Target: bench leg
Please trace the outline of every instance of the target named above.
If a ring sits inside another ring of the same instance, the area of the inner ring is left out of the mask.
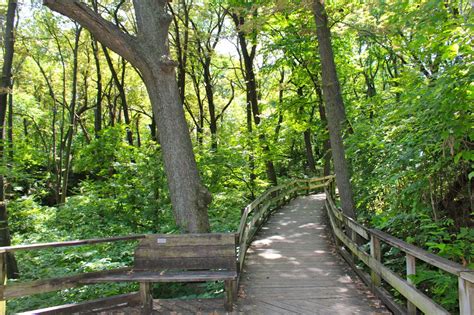
[[[234,280],[225,280],[224,284],[225,288],[225,304],[224,302],[225,310],[228,312],[232,312],[233,308],[233,300],[234,300],[236,281]]]
[[[153,299],[151,293],[151,283],[147,282],[141,282],[140,285],[140,298],[142,305],[142,314],[144,315],[148,315],[152,313],[153,305]]]
[[[236,301],[238,297],[238,293],[239,289],[238,287],[238,283],[236,280],[232,282],[233,292],[233,297],[234,301]]]

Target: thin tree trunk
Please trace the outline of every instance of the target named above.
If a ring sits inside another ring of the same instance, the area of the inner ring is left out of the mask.
[[[136,130],[137,138],[136,136],[137,140],[137,147],[141,148],[141,139],[139,125],[140,127],[140,117],[139,113],[136,117]]]
[[[213,86],[210,69],[211,60],[208,56],[203,64],[204,84],[206,93],[206,97],[208,102],[209,117],[210,121],[209,126],[210,124],[211,140],[211,146],[212,150],[216,151],[218,146],[217,139],[217,127],[216,108],[214,100],[214,95]]]
[[[7,121],[8,131],[8,137],[7,135],[8,141],[8,165],[10,169],[13,168],[13,138],[13,93],[10,93],[8,99],[8,117]]]
[[[310,173],[314,174],[316,173],[316,169],[313,151],[312,146],[311,135],[311,131],[312,130],[308,129],[304,131],[303,136],[304,136],[305,150],[308,168],[310,172]]]
[[[249,182],[251,192],[251,196],[252,200],[255,199],[255,182],[256,178],[255,169],[255,165],[254,146],[253,141],[251,138],[249,146],[249,150],[250,154],[249,154],[250,184]],[[251,107],[250,103],[247,102],[246,111],[247,130],[250,137],[251,136],[253,132],[252,119],[252,114]]]
[[[94,111],[94,129],[95,137],[99,139],[100,132],[102,129],[102,102],[103,98],[102,83],[101,66],[99,56],[99,44],[97,40],[92,36],[91,43],[93,54],[95,63],[97,80],[96,85],[97,96],[96,99],[96,105]],[[98,13],[98,7],[97,0],[93,0],[92,4],[94,12]]]
[[[68,191],[69,174],[70,174],[72,155],[72,146],[73,138],[75,131],[77,123],[76,115],[77,93],[78,67],[78,58],[79,44],[80,36],[82,31],[82,27],[77,27],[76,30],[74,46],[73,53],[73,70],[71,100],[69,108],[70,117],[69,118],[69,128],[67,132],[65,141],[66,143],[64,151],[64,172],[62,178],[62,186],[61,203],[65,203]]]
[[[92,45],[93,54],[95,63],[97,80],[96,85],[97,96],[96,99],[96,105],[94,111],[94,127],[95,137],[98,138],[101,130],[102,130],[102,102],[103,96],[102,85],[102,81],[101,68],[99,56],[99,49],[97,40],[92,39],[91,45]]]
[[[175,41],[175,45],[177,53],[178,62],[177,73],[177,82],[179,93],[181,103],[184,104],[185,100],[186,74],[187,57],[188,53],[189,33],[189,15],[190,7],[185,0],[180,0],[180,5],[183,9],[184,13],[182,19],[184,31],[181,31],[179,25],[178,16],[173,11],[172,13],[174,28]],[[183,40],[181,40],[181,32],[183,35]],[[169,8],[172,9],[171,5]]]
[[[252,45],[250,53],[247,46],[247,42],[245,34],[241,29],[244,24],[244,18],[235,14],[231,14],[238,31],[238,37],[244,63],[247,94],[247,103],[250,104],[254,123],[258,127],[260,123],[260,111],[259,107],[257,86],[253,63],[254,61],[256,50],[256,45]],[[265,160],[266,171],[268,180],[275,186],[278,184],[275,168],[272,159],[267,157]],[[263,131],[259,131],[259,136],[258,136],[265,154],[270,154],[270,149],[266,141],[266,137]]]
[[[313,0],[313,10],[316,22],[317,34],[322,70],[322,77],[324,97],[326,108],[332,154],[336,176],[336,181],[339,192],[343,212],[349,216],[355,218],[355,209],[353,197],[352,187],[350,179],[349,167],[345,155],[342,134],[342,125],[346,118],[343,112],[344,106],[336,71],[336,67],[332,48],[330,31],[328,27],[327,15],[324,6],[324,0]]]
[[[8,105],[8,96],[12,91],[12,69],[14,50],[14,28],[17,4],[17,0],[9,0],[8,4],[5,29],[4,44],[4,57],[1,77],[0,80],[0,166],[4,166],[5,162],[4,152],[5,150],[5,141],[6,117]],[[0,172],[0,246],[11,246],[11,239],[8,221],[8,213],[6,204],[5,187],[5,178],[3,172]],[[14,255],[7,255],[7,276],[11,278],[16,278],[18,274],[18,269]],[[5,279],[0,279],[3,283]]]
[[[325,135],[323,142],[323,157],[324,163],[323,172],[323,176],[329,176],[331,173],[331,151],[330,138]],[[320,84],[315,84],[316,93],[318,97],[318,109],[320,116],[321,123],[325,128],[326,131],[328,129],[328,125],[325,108],[324,107],[323,95]]]
[[[115,85],[118,90],[124,116],[124,120],[126,125],[127,140],[130,145],[133,146],[133,135],[131,129],[131,120],[130,120],[128,104],[124,86],[123,81],[124,73],[125,69],[125,65],[123,65],[122,80],[120,80],[114,66],[108,50],[105,45],[102,45],[103,52],[107,62],[110,71]]]

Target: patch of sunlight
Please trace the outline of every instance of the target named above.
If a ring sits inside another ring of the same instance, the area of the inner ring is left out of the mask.
[[[279,259],[283,257],[281,254],[268,252],[258,253],[259,256],[265,258],[263,259],[268,259],[272,260]]]
[[[335,290],[339,293],[347,292],[350,291],[346,288],[340,287]]]
[[[340,283],[351,283],[352,281],[350,277],[348,276],[343,276],[339,277],[336,281]]]

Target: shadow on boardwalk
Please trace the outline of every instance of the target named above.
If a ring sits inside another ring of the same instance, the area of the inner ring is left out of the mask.
[[[250,314],[390,314],[370,292],[368,288],[353,274],[349,267],[336,253],[331,241],[326,225],[323,194],[297,198],[275,212],[256,237],[249,250],[242,275],[237,311]]]

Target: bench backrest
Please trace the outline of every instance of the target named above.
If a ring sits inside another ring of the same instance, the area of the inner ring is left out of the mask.
[[[158,235],[160,234],[147,235],[146,238],[142,239],[135,250],[134,263],[134,269],[139,270],[152,270],[156,271],[163,270],[216,270],[221,269],[231,271],[236,271],[236,241],[235,234],[231,233],[209,233],[205,234]]]

